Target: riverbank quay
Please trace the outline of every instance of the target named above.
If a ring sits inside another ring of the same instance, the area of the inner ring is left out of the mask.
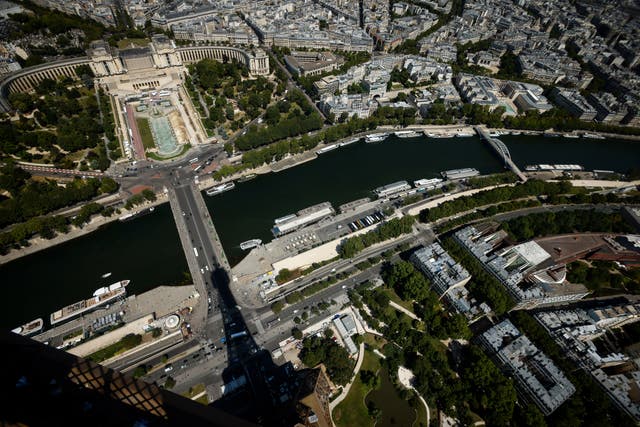
[[[121,216],[130,213],[134,213],[138,211],[161,205],[162,204],[168,202],[168,196],[163,193],[156,195],[157,199],[152,202],[147,202],[142,205],[135,206],[130,210],[122,210],[121,214],[114,214],[108,217],[104,217],[100,215],[96,215],[91,218],[89,222],[82,227],[70,226],[70,231],[67,233],[58,233],[53,239],[47,239],[37,236],[29,240],[29,246],[24,246],[18,249],[11,249],[6,255],[0,255],[0,265],[18,259],[72,240],[78,237],[84,236],[93,232],[108,224],[119,220]]]
[[[473,126],[465,124],[439,125],[428,125],[416,124],[405,127],[388,125],[380,126],[374,129],[354,134],[336,141],[320,143],[314,147],[301,153],[286,155],[284,159],[254,168],[248,168],[217,181],[212,178],[200,179],[200,188],[204,189],[219,184],[239,179],[248,174],[266,174],[272,172],[278,172],[307,162],[318,158],[317,151],[323,148],[333,145],[340,145],[346,142],[364,138],[368,135],[379,133],[390,133],[405,131],[414,131],[423,133],[428,138],[445,138],[468,137],[476,134]],[[640,136],[607,133],[594,131],[585,131],[579,130],[566,132],[553,130],[542,131],[521,129],[495,128],[486,128],[490,133],[499,136],[517,136],[521,135],[528,136],[544,136],[550,134],[557,136],[589,141],[596,141],[601,138],[606,144],[606,139],[618,139],[636,142],[640,142]],[[229,164],[239,164],[242,156],[238,156],[239,160]],[[258,150],[267,147],[262,145]]]
[[[149,291],[136,295],[129,295],[123,300],[84,314],[76,318],[52,327],[33,337],[34,340],[58,347],[67,347],[73,345],[83,337],[85,331],[91,331],[98,320],[111,316],[125,323],[129,327],[115,329],[118,333],[114,334],[109,338],[101,338],[106,335],[99,336],[75,347],[76,354],[88,354],[101,345],[107,345],[120,339],[129,332],[139,333],[143,326],[149,326],[148,317],[158,319],[182,310],[195,304],[199,297],[193,285],[184,286],[159,286]],[[146,319],[137,324],[140,319]],[[46,317],[44,312],[41,317]]]
[[[617,149],[615,157],[632,159],[637,151],[637,144],[632,143],[627,145],[627,141],[600,141],[592,139],[583,138],[579,139],[560,138],[544,138],[544,145],[543,138],[534,137],[531,143],[532,136],[523,138],[523,142],[518,144],[511,142],[520,138],[512,133],[509,137],[504,139],[505,143],[509,146],[512,153],[520,147],[530,147],[532,142],[535,149],[535,153],[530,155],[527,151],[513,158],[521,160],[520,167],[528,164],[547,163],[576,163],[583,164],[590,169],[614,169],[621,172],[627,170],[629,162],[625,161],[627,165],[623,167],[616,167],[615,164],[619,160],[612,161],[603,156],[605,163],[599,160],[588,163],[584,163],[579,157],[574,159],[572,153],[563,153],[564,147],[572,146],[571,150],[578,149],[584,146],[585,150],[589,149],[591,153],[600,151],[601,147],[607,147],[601,144],[609,144],[609,146],[619,147],[621,146],[630,148]],[[403,149],[412,149],[419,146],[425,148],[420,152],[431,151],[429,147],[433,144],[435,150],[442,146],[450,147],[442,157],[443,161],[452,158],[452,150],[465,149],[459,144],[467,144],[463,146],[466,147],[476,146],[468,140],[476,140],[472,138],[431,139],[427,137],[412,138],[406,139],[398,139],[391,135],[389,141],[376,144],[365,144],[362,142],[341,148],[325,155],[315,156],[315,148],[305,152],[316,158],[320,158],[322,162],[325,158],[333,159],[337,157],[341,157],[340,151],[350,152],[352,151],[377,153],[384,147],[391,145],[396,149],[395,144],[401,144]],[[71,240],[76,237],[80,237],[85,235],[92,231],[99,230],[101,226],[117,219],[117,217],[113,216],[109,218],[94,217],[94,221],[81,229],[75,230],[73,234],[69,234],[58,236],[50,241],[45,239],[34,239],[31,246],[17,250],[12,250],[6,255],[0,257],[0,264],[6,263],[23,256],[37,252],[41,250],[36,247],[43,243],[42,249],[49,248],[54,246]],[[246,170],[239,174],[234,175],[233,178],[236,179],[248,173],[265,174],[272,172],[275,163],[269,164],[265,164],[258,168]],[[297,165],[306,163],[312,166],[314,162],[303,159],[304,153],[300,153],[283,159],[279,162],[287,163],[291,163],[291,159],[300,159],[300,162],[293,162]],[[219,183],[210,178],[204,178],[200,176],[199,189],[203,189]],[[450,164],[446,166],[442,165],[442,169],[459,167],[477,165],[478,161],[477,157],[475,156],[468,160],[471,164],[466,165]],[[428,128],[446,130],[452,132],[462,129],[459,125],[450,125],[448,126],[431,126]],[[237,239],[237,244],[245,240],[256,237],[260,237],[264,240],[265,236],[256,235],[259,234],[253,231],[248,235]],[[548,146],[553,148],[553,152],[547,153],[544,146],[548,142],[552,144]],[[235,192],[244,190],[245,183],[241,183]],[[256,182],[247,182],[247,188],[253,189],[255,185],[248,185]],[[347,142],[354,139],[356,137],[350,137],[341,140]],[[413,179],[421,178],[424,176],[409,176]],[[362,134],[377,133],[373,130]],[[230,239],[228,237],[222,236],[228,243]],[[559,154],[556,158],[555,150],[559,150]],[[481,150],[489,153],[489,150],[482,148]],[[167,199],[162,199],[157,202],[158,204]],[[486,172],[490,171],[485,165]],[[536,153],[543,153],[540,155],[533,155]],[[291,164],[287,170],[291,171]],[[401,177],[406,179],[406,174]],[[388,131],[393,130],[389,126]],[[440,168],[432,170],[432,172],[436,171]],[[217,218],[216,223],[221,220]],[[588,156],[595,156],[593,153]],[[379,184],[384,184],[387,182],[383,182]],[[400,145],[396,145],[399,149]],[[390,178],[389,182],[393,182]],[[237,252],[234,256],[238,256]]]
[[[620,139],[632,141],[640,141],[640,135],[632,135],[609,133],[594,131],[577,130],[571,131],[566,131],[550,129],[544,131],[520,129],[498,128],[487,128],[492,134],[508,135],[512,135],[516,136],[520,135],[533,136],[546,136],[576,138],[594,141],[592,140]]]
[[[241,178],[246,175],[253,174],[259,175],[274,172],[280,172],[295,166],[297,166],[318,158],[317,151],[328,146],[335,145],[340,145],[355,140],[359,140],[371,134],[380,133],[391,133],[399,131],[415,131],[425,134],[417,137],[419,138],[428,137],[427,134],[430,133],[440,138],[454,138],[460,135],[469,136],[476,133],[472,126],[457,124],[459,125],[414,125],[403,128],[399,126],[380,126],[375,129],[362,132],[349,136],[333,142],[325,143],[320,143],[314,147],[301,153],[291,154],[287,154],[283,159],[254,168],[248,168],[241,171],[225,177],[220,180],[215,180],[211,177],[200,177],[198,185],[203,190],[212,186],[236,180]],[[236,156],[237,160],[227,163],[230,164],[240,164],[242,156]],[[265,148],[266,146],[255,148],[258,149]]]

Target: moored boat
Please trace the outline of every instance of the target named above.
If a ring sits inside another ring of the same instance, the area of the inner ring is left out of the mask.
[[[260,239],[251,239],[240,244],[240,248],[243,250],[246,250],[254,248],[262,244],[262,240]]]
[[[257,174],[253,173],[251,173],[246,175],[245,175],[238,179],[238,182],[245,182],[253,179],[257,177]]]
[[[111,285],[99,288],[94,292],[92,297],[66,306],[50,314],[50,325],[54,325],[61,322],[72,319],[81,314],[95,309],[112,301],[118,298],[126,295],[126,286],[131,282],[128,280],[122,280]]]
[[[322,154],[333,150],[339,147],[339,144],[333,144],[324,147],[316,151],[316,154]]]
[[[371,134],[366,136],[365,139],[366,143],[379,142],[385,140],[388,136],[388,134],[386,133],[380,133],[376,134]]]
[[[225,183],[220,185],[214,186],[210,188],[205,191],[208,196],[213,196],[232,189],[235,188],[235,184],[232,180],[232,182]]]
[[[342,148],[342,146],[346,146],[354,143],[359,141],[361,139],[359,138],[355,138],[344,142],[342,142],[339,144]]]
[[[151,206],[153,207],[151,207],[133,212],[123,215],[119,218],[119,221],[123,222],[127,221],[143,216],[147,215],[155,211],[155,207]]]
[[[14,329],[12,329],[12,332],[18,334],[25,336],[30,336],[34,334],[39,333],[43,328],[43,318],[38,318]]]
[[[396,137],[401,138],[414,138],[420,136],[420,133],[415,131],[408,130],[406,131],[399,131],[394,133]]]
[[[584,138],[597,139],[605,139],[605,137],[597,134],[585,133],[583,135]]]

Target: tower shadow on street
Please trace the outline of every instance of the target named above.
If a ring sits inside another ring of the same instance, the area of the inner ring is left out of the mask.
[[[269,352],[259,347],[250,332],[240,309],[229,287],[230,280],[227,271],[217,267],[212,273],[212,280],[218,292],[219,306],[223,321],[226,343],[226,349],[229,363],[221,375],[225,384],[222,398],[210,404],[246,420],[266,426],[291,426],[297,421],[295,407],[290,400],[298,386],[295,371],[292,364],[288,362],[281,366],[275,365]]]

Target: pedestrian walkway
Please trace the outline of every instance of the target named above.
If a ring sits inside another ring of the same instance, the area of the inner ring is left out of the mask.
[[[390,301],[389,304],[395,309],[404,313],[411,318],[415,320],[420,320],[414,313],[405,308],[398,304],[393,301]]]
[[[351,381],[347,385],[343,387],[343,391],[334,401],[330,402],[330,412],[332,413],[336,406],[346,398],[351,387],[356,379],[357,374],[359,371],[364,359],[364,353],[365,349],[364,347],[364,343],[361,343],[359,348],[358,359],[354,369],[354,373]]]

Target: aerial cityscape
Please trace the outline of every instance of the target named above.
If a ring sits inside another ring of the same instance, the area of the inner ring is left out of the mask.
[[[0,0],[0,281],[3,285],[0,425],[412,427],[501,426],[640,426],[640,0]]]

